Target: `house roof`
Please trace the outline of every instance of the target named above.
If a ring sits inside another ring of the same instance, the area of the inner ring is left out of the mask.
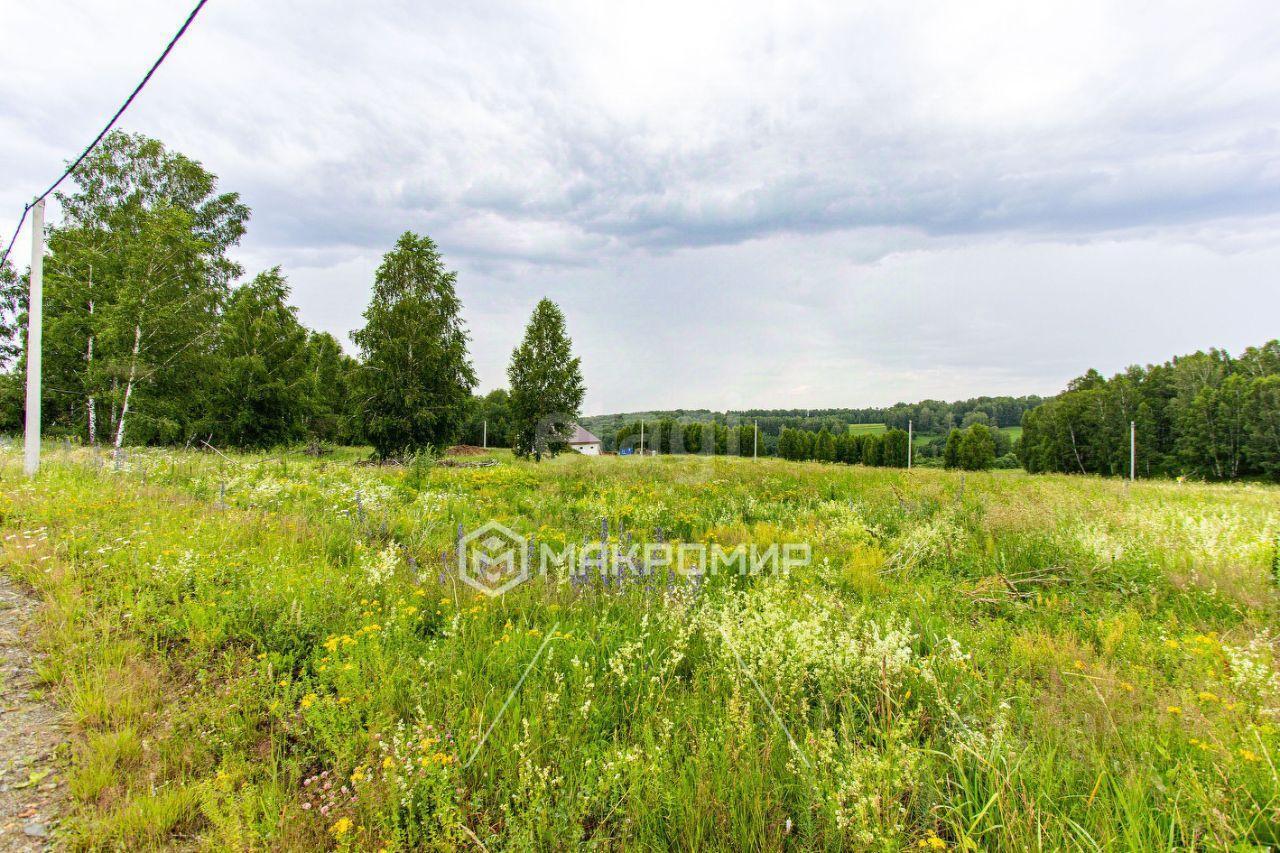
[[[572,433],[568,440],[568,444],[583,444],[600,443],[600,439],[579,425],[574,423]]]

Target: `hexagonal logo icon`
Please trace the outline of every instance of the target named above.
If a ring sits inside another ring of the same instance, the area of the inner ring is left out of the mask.
[[[528,557],[525,538],[495,521],[491,521],[461,537],[458,549],[458,574],[462,581],[487,596],[497,597],[523,583],[529,578]]]

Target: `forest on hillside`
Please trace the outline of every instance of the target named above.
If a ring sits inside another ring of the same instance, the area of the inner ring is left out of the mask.
[[[1280,341],[1273,340],[1234,356],[1218,348],[1177,357],[1158,365],[1135,366],[1107,380],[1093,369],[1071,382],[1065,392],[1024,415],[1020,455],[1028,471],[1121,475],[1129,473],[1131,423],[1135,434],[1136,467],[1139,476],[1193,476],[1220,481],[1256,477],[1280,479]]]
[[[607,449],[615,449],[617,432],[632,423],[670,421],[683,425],[701,423],[732,425],[757,425],[770,455],[776,451],[777,441],[785,428],[817,433],[825,429],[834,435],[844,432],[850,424],[881,425],[906,431],[910,422],[918,435],[945,435],[955,428],[966,428],[976,422],[992,427],[1013,428],[1020,426],[1023,413],[1043,403],[1042,397],[1031,395],[1022,397],[985,396],[950,402],[928,399],[915,403],[900,403],[885,407],[807,409],[753,409],[718,412],[706,409],[683,409],[599,415],[582,418],[583,425],[605,441]]]

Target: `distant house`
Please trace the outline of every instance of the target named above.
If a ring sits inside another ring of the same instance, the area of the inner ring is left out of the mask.
[[[569,446],[579,453],[591,456],[599,456],[602,451],[602,444],[601,440],[578,424],[574,424],[572,433],[568,441]]]

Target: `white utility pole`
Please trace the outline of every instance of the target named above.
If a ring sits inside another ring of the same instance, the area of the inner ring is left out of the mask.
[[[1133,482],[1136,477],[1136,422],[1131,420],[1130,441],[1130,481]]]
[[[644,453],[645,423],[642,419],[640,426],[640,441],[639,452],[642,457]]]
[[[45,202],[42,198],[32,207],[32,255],[29,280],[30,289],[28,306],[27,369],[24,471],[27,475],[32,477],[37,473],[39,466],[41,431],[41,387],[42,309],[43,298],[42,285],[43,235]]]
[[[913,433],[913,421],[909,420],[908,437],[908,450],[907,469],[910,470],[912,466]]]
[[[758,420],[753,421],[753,460],[758,459],[758,439],[759,435],[758,430]]]
[[[482,444],[484,449],[487,449],[487,420],[484,420],[483,425],[483,431]]]

